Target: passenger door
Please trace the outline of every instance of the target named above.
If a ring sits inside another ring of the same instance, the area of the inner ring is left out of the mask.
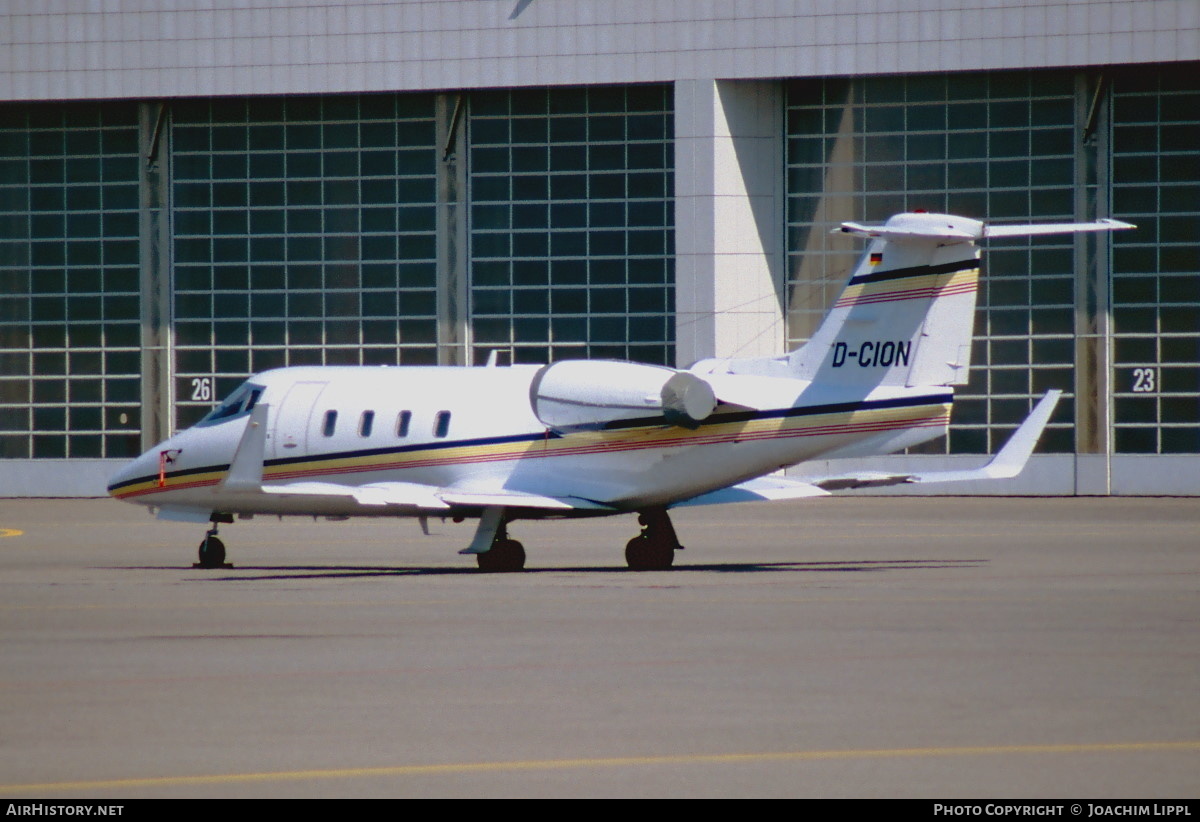
[[[288,390],[279,406],[275,411],[275,423],[272,431],[268,450],[269,458],[275,459],[302,456],[309,452],[309,436],[318,399],[327,386],[328,382],[308,381],[294,383]]]

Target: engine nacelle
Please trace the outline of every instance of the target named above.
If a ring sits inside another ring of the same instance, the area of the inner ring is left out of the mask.
[[[662,416],[667,423],[693,428],[712,413],[717,403],[712,387],[697,375],[664,367],[620,361],[580,360],[552,363],[541,368],[534,377],[530,389],[531,406],[538,419],[552,429],[599,428],[616,421]]]

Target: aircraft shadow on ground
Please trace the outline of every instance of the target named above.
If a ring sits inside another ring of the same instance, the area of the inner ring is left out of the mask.
[[[872,572],[977,568],[988,561],[983,559],[898,559],[894,560],[858,560],[681,564],[660,572],[633,571],[623,566],[584,566],[528,568],[518,574],[560,574],[587,575],[615,573],[627,574],[770,573]],[[455,567],[385,566],[247,566],[206,570],[204,581],[251,581],[400,576],[422,576],[483,575],[478,569],[470,566]],[[179,566],[143,566],[127,570],[173,570]],[[486,574],[501,577],[506,574]]]

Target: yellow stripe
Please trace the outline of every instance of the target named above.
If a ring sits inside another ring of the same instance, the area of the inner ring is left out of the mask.
[[[458,463],[484,459],[519,459],[529,457],[567,456],[588,449],[617,451],[648,447],[670,448],[702,443],[712,438],[729,438],[771,435],[786,436],[827,427],[843,425],[879,425],[909,421],[915,423],[945,416],[950,410],[949,404],[932,405],[892,409],[870,409],[797,418],[784,417],[711,424],[694,431],[672,426],[662,426],[623,431],[577,432],[553,439],[417,450],[390,454],[328,459],[318,459],[281,466],[268,466],[264,477],[277,479],[283,476],[377,470],[402,470],[416,463]]]
[[[301,462],[264,467],[265,481],[310,478],[324,475],[437,466],[483,460],[516,460],[525,458],[579,455],[605,451],[635,450],[641,448],[669,448],[700,444],[714,438],[725,439],[803,436],[806,431],[823,436],[822,428],[931,422],[944,425],[948,420],[950,404],[939,403],[891,409],[866,409],[799,417],[778,417],[710,424],[694,431],[674,426],[660,426],[614,431],[576,432],[560,437],[504,443],[425,448],[402,452],[337,458],[315,458]],[[224,470],[167,478],[164,490],[176,490],[196,484],[213,485],[225,476]],[[158,489],[157,477],[119,490],[119,497]],[[858,433],[831,431],[830,436]]]
[[[0,794],[20,794],[37,795],[49,792],[106,790],[157,787],[176,787],[280,781],[471,774],[475,773],[688,765],[727,765],[784,762],[1005,755],[1176,752],[1200,752],[1200,741],[1160,742],[984,746],[773,752],[523,760],[362,768],[318,769],[230,774],[73,781],[0,785]]]
[[[14,529],[6,529],[0,528],[0,538],[20,536],[24,533],[22,530]]]

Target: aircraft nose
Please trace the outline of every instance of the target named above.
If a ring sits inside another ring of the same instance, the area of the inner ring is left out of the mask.
[[[127,495],[129,486],[134,485],[137,481],[148,479],[157,473],[157,450],[152,450],[142,454],[119,469],[110,477],[107,488],[108,495],[120,499]]]
[[[139,462],[141,458],[135,460],[127,463],[111,475],[107,487],[108,494],[113,497],[120,497],[120,488],[134,478],[134,466]]]

